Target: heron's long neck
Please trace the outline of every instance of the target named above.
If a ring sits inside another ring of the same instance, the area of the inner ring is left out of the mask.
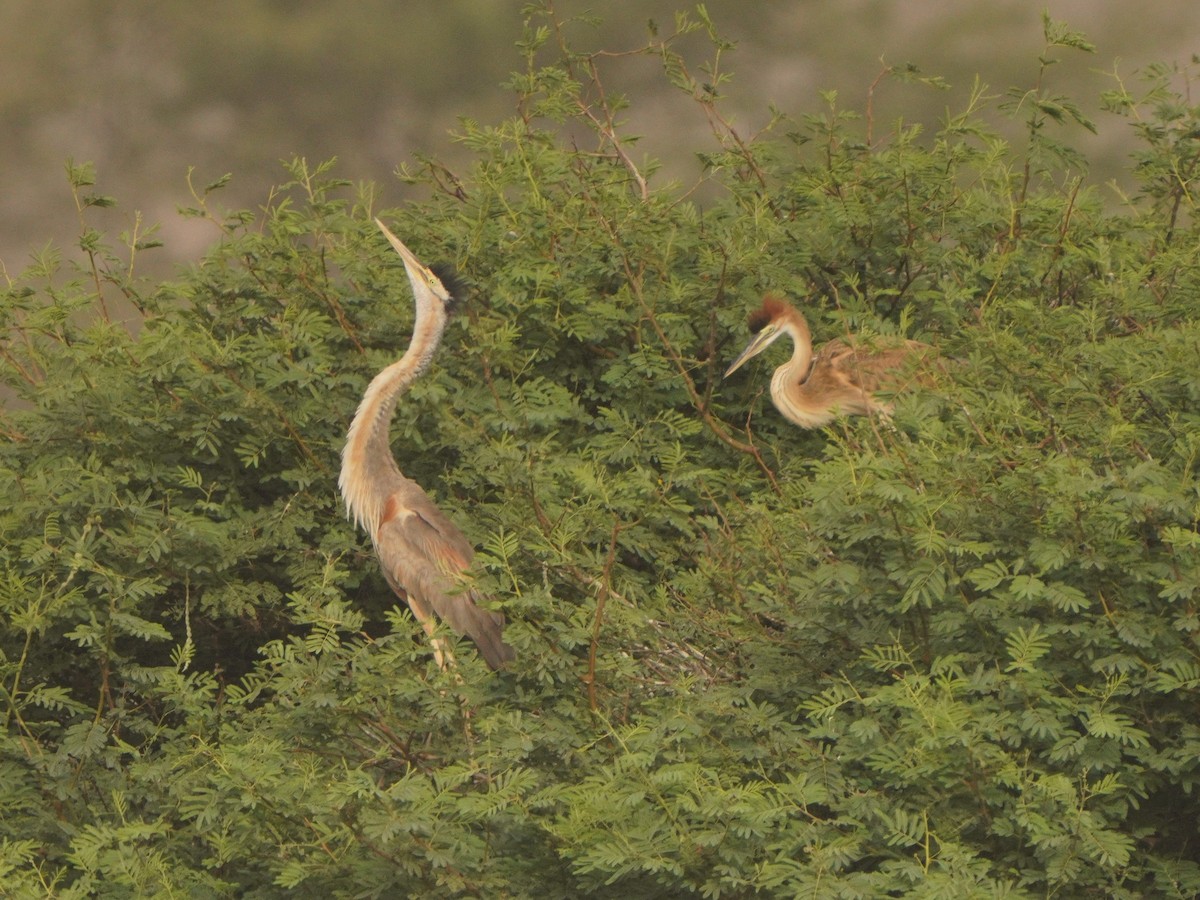
[[[366,390],[349,429],[343,452],[339,486],[346,503],[348,514],[374,539],[388,496],[387,485],[400,471],[390,449],[389,430],[396,402],[409,385],[427,369],[438,346],[445,324],[445,317],[418,309],[412,340],[404,355],[376,375]]]
[[[793,353],[791,359],[781,367],[788,369],[788,377],[798,382],[806,379],[813,360],[813,350],[811,332],[802,313],[792,309],[784,327],[793,341]]]
[[[781,413],[791,421],[805,428],[818,427],[832,418],[821,403],[814,403],[806,388],[805,383],[809,376],[813,358],[811,333],[802,314],[794,310],[784,326],[794,343],[792,358],[777,368],[773,375],[771,387],[772,400]]]

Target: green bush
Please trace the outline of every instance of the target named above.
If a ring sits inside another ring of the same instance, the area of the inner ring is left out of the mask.
[[[746,137],[721,112],[724,44],[701,9],[643,47],[714,129],[699,185],[660,185],[619,119],[625,101],[604,90],[605,55],[576,50],[562,24],[532,13],[512,87],[519,112],[495,127],[466,122],[458,137],[476,156],[469,173],[422,159],[399,174],[426,198],[381,212],[372,193],[297,159],[260,214],[217,211],[218,181],[186,212],[219,226],[222,239],[202,261],[167,284],[143,283],[134,264],[154,236],[81,234],[86,264],[67,280],[50,252],[6,286],[1,370],[10,393],[1,447],[0,683],[6,727],[0,746],[0,881],[13,896],[1076,897],[1194,896],[1200,889],[1196,836],[1200,681],[1200,331],[1193,315],[1200,285],[1194,206],[1200,120],[1163,69],[1148,72],[1141,94],[1118,82],[1105,103],[1142,136],[1128,200],[1107,208],[1067,145],[1073,127],[1096,127],[1046,86],[1052,53],[1087,50],[1083,39],[1051,21],[1035,86],[996,100],[981,89],[934,131],[906,124],[883,136],[828,96],[826,110]],[[412,302],[403,269],[370,222],[379,213],[425,261],[453,260],[473,290],[429,374],[402,400],[393,433],[398,459],[479,546],[476,578],[506,612],[517,664],[495,676],[464,645],[456,672],[439,672],[420,628],[389,592],[336,494],[339,447],[364,384],[407,344]],[[851,330],[902,333],[937,345],[947,363],[936,386],[900,398],[891,423],[854,418],[813,433],[790,426],[765,400],[769,361],[720,380],[747,336],[743,317],[766,289],[790,292],[823,339]],[[712,54],[701,75],[674,49],[685,32],[709,37]],[[998,111],[1026,122],[1028,144],[1008,146],[986,124]],[[89,166],[69,167],[81,206],[106,205]]]

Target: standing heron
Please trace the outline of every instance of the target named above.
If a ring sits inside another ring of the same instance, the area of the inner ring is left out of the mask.
[[[773,403],[783,416],[804,429],[821,428],[840,415],[890,414],[893,406],[876,398],[875,392],[881,389],[898,390],[913,382],[913,362],[931,348],[919,342],[908,340],[899,345],[881,349],[856,347],[835,339],[824,344],[814,356],[811,332],[804,316],[780,297],[767,294],[761,306],[749,316],[748,323],[753,338],[725,372],[725,378],[786,333],[793,341],[793,354],[789,360],[774,370],[770,388]]]
[[[464,535],[434,504],[422,488],[401,473],[389,446],[389,427],[398,397],[427,369],[438,346],[456,299],[444,282],[457,286],[448,271],[439,275],[424,265],[379,219],[375,221],[403,261],[414,295],[416,312],[411,341],[405,355],[379,372],[367,387],[348,432],[338,484],[350,516],[369,534],[384,574],[391,588],[404,599],[430,638],[438,665],[444,669],[454,659],[444,639],[436,635],[435,613],[457,634],[471,637],[490,668],[497,669],[515,657],[513,650],[502,640],[503,616],[478,606],[479,594],[466,585],[465,573],[475,553]]]

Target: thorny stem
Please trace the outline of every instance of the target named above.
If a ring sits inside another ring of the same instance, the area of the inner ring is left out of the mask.
[[[332,310],[342,331],[354,345],[360,354],[365,353],[365,349],[357,337],[355,330],[347,318],[344,310],[335,293],[329,289],[328,278],[328,269],[325,257],[325,249],[323,245],[320,250],[321,262],[321,271],[325,281],[324,289],[314,291],[323,298]],[[301,274],[301,281],[307,281],[307,275]]]
[[[641,200],[649,199],[649,189],[647,181],[626,151],[617,133],[613,108],[609,102],[598,70],[597,59],[618,59],[634,56],[657,55],[668,69],[675,69],[681,77],[681,83],[703,110],[711,130],[723,149],[737,154],[763,188],[767,188],[767,177],[751,151],[748,142],[741,137],[728,119],[716,107],[717,91],[693,76],[681,58],[670,50],[671,45],[691,29],[684,27],[664,38],[651,40],[642,47],[624,51],[600,51],[584,54],[572,50],[563,32],[563,22],[555,10],[553,0],[547,0],[544,9],[552,24],[561,58],[569,75],[582,85],[586,82],[578,76],[574,63],[577,59],[587,70],[587,83],[596,90],[597,98],[595,104],[602,112],[602,117],[596,114],[591,103],[576,95],[575,102],[579,110],[618,157],[636,182]],[[721,78],[717,71],[718,63],[714,61],[711,74],[712,83],[716,84]],[[716,61],[720,58],[720,46],[716,51]]]
[[[642,291],[642,270],[634,268],[627,254],[622,253],[622,262],[627,281],[645,316],[671,360],[687,391],[690,401],[705,423],[717,438],[730,447],[751,456],[767,477],[776,493],[781,495],[781,489],[773,472],[763,458],[758,448],[752,444],[741,441],[732,436],[722,422],[714,415],[697,388],[680,353],[666,334]],[[607,218],[600,216],[600,220],[617,248],[623,247],[620,236]]]
[[[601,582],[602,586],[598,594],[588,657],[588,673],[586,677],[589,707],[593,713],[599,709],[596,693],[596,661],[605,605],[611,590],[612,569],[614,565],[618,540],[622,527],[618,519],[614,516],[611,536]]]
[[[190,195],[196,204],[196,208],[201,214],[201,218],[209,222],[219,230],[223,236],[228,236],[232,233],[232,229],[220,221],[209,209],[207,203],[207,191],[200,193],[193,183],[194,167],[189,167],[186,177],[186,181]]]
[[[8,364],[12,366],[25,382],[34,387],[38,386],[39,380],[32,375],[18,359],[14,357],[7,347],[0,347],[0,354]]]
[[[737,154],[746,164],[764,190],[768,189],[767,176],[754,157],[749,145],[738,133],[730,121],[719,112],[716,105],[716,94],[705,89],[691,74],[682,60],[677,57],[673,60],[691,90],[691,96],[703,109],[713,135],[724,149],[729,150],[731,141]],[[663,42],[652,49],[658,49],[665,62],[667,42]]]
[[[423,164],[427,171],[430,179],[437,190],[459,201],[464,202],[468,199],[468,195],[460,178],[448,167],[442,163],[431,159],[421,159]],[[403,165],[398,172],[403,177],[408,168]]]
[[[866,95],[865,114],[865,137],[867,146],[872,147],[873,141],[874,109],[873,105],[875,90],[892,69],[885,65],[868,87]]]
[[[592,575],[573,563],[564,555],[560,562],[566,572],[574,578],[581,584],[593,589],[606,591],[608,597],[630,606],[628,600],[618,592],[612,589],[611,581],[607,584],[602,583],[596,576]],[[538,499],[531,475],[530,479],[529,498],[534,515],[543,534],[548,537],[553,534],[554,526]]]
[[[1040,282],[1043,286],[1049,278],[1055,266],[1063,257],[1072,218],[1078,199],[1078,194],[1082,185],[1083,178],[1076,178],[1059,230],[1058,240],[1053,249],[1050,260]],[[1058,282],[1056,295],[1058,304],[1063,304],[1063,274],[1060,268],[1058,275]]]
[[[82,248],[87,255],[96,296],[100,306],[102,316],[105,322],[110,322],[111,319],[103,291],[99,268],[94,250],[81,241]],[[73,188],[81,230],[86,234],[88,228],[84,215],[85,204],[80,200],[78,188]]]
[[[595,115],[590,107],[580,98],[576,98],[578,108],[593,124],[597,131],[610,145],[633,177],[639,188],[640,198],[644,201],[648,199],[649,193],[647,182],[625,150],[616,132],[612,111],[608,103],[596,66],[594,57],[589,57],[586,61],[590,77],[599,94],[599,107],[604,110],[605,117],[603,122]]]

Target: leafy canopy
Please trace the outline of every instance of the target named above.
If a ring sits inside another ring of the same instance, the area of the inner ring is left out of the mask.
[[[220,210],[220,182],[196,190],[191,214],[211,221],[221,238],[202,260],[167,283],[143,282],[135,263],[156,244],[152,230],[110,238],[84,225],[84,266],[66,272],[50,250],[7,283],[3,298],[0,601],[0,879],[17,896],[537,896],[541,897],[1190,896],[1200,891],[1195,839],[1200,561],[1200,334],[1193,314],[1200,284],[1194,204],[1200,118],[1161,67],[1105,96],[1111,118],[1094,124],[1050,87],[1054,54],[1089,50],[1083,38],[1051,20],[1032,86],[993,98],[982,85],[940,124],[881,127],[883,109],[849,110],[830,94],[823,109],[746,134],[722,112],[728,45],[700,7],[626,53],[584,50],[578,24],[530,9],[510,120],[461,127],[475,164],[461,173],[422,157],[399,171],[419,199],[381,211],[374,190],[297,159],[259,213]],[[377,574],[368,543],[345,521],[335,485],[343,433],[366,381],[407,343],[412,313],[404,271],[370,223],[378,213],[427,261],[453,260],[474,290],[431,371],[402,401],[392,435],[399,460],[480,547],[476,579],[506,613],[518,663],[495,677],[463,646],[455,674],[437,671],[420,629]],[[947,364],[936,386],[898,398],[894,421],[846,420],[818,433],[794,429],[764,399],[773,354],[724,383],[719,376],[745,339],[744,314],[768,288],[800,301],[818,336],[899,333],[937,345]],[[621,119],[629,100],[604,88],[611,65],[629,55],[651,59],[712,127],[697,184],[663,184]],[[1142,139],[1123,203],[1108,209],[1069,143],[1075,128],[1117,128],[1126,121]],[[68,170],[81,210],[108,204],[88,164]],[[1024,122],[1027,141],[1013,146],[991,132],[997,113]],[[935,90],[939,83],[906,67],[881,73]]]

